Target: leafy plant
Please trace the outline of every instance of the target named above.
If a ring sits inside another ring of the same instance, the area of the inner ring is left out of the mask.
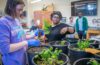
[[[64,41],[61,41],[60,45],[64,46],[66,42],[67,41],[62,40]]]
[[[79,41],[77,44],[78,48],[81,50],[85,50],[85,48],[89,48],[90,44],[88,40],[84,41]]]
[[[46,19],[44,19],[44,25],[43,29],[45,30],[45,34],[48,34],[49,32],[50,27],[52,26],[50,22]]]
[[[42,52],[35,56],[34,62],[35,61],[37,65],[61,65],[65,62],[63,61],[58,59],[59,54],[63,51],[61,50],[56,49],[54,52],[52,47],[48,49],[44,49]]]
[[[96,65],[100,65],[100,63],[94,59],[92,59],[86,64]]]

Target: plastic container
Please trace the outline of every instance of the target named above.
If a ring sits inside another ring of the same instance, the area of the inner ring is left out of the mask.
[[[100,59],[94,58],[83,58],[76,60],[73,65],[92,65],[88,63],[90,62],[89,61],[92,59],[94,59],[100,63]]]
[[[0,53],[0,65],[2,65],[2,55]]]
[[[65,62],[61,65],[67,65],[67,64],[69,60],[68,56],[66,54],[62,53],[59,55],[59,60],[63,60]],[[33,65],[37,65],[34,61],[34,56],[32,60]]]
[[[29,65],[33,65],[32,60],[33,57],[40,52],[45,48],[48,48],[48,46],[40,46],[36,47],[30,47],[27,51],[28,63]]]
[[[65,40],[71,44],[76,44],[78,41],[78,39],[74,38],[66,38],[63,40]]]
[[[73,65],[73,63],[77,60],[81,58],[89,58],[93,57],[93,55],[84,51],[79,51],[71,49],[73,48],[77,48],[77,44],[73,44],[68,47],[69,51],[69,56],[71,65]]]
[[[53,42],[49,42],[50,46],[52,46],[54,50],[57,48],[63,51],[61,52],[67,54],[68,54],[68,46],[70,43],[69,42],[65,42],[65,44],[63,45],[59,44],[62,42],[60,41],[51,41]]]

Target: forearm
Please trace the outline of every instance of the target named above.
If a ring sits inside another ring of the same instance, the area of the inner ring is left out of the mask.
[[[26,39],[28,40],[29,39],[35,38],[31,35],[26,35]]]
[[[22,41],[22,42],[10,44],[10,52],[13,52],[18,50],[24,47],[25,46],[27,46],[27,41]]]
[[[68,34],[73,34],[75,31],[76,30],[72,27],[68,27],[67,33],[68,32],[70,33]]]

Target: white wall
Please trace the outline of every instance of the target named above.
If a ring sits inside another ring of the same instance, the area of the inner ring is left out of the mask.
[[[0,12],[2,12],[2,14],[0,14],[1,16],[4,15],[4,10],[6,2],[6,0],[0,0]]]
[[[30,4],[28,5],[30,10],[28,11],[30,12],[29,15],[31,20],[33,17],[33,12],[36,10],[41,10],[43,6],[43,4],[49,4],[54,3],[55,9],[56,10],[61,11],[63,16],[63,17],[67,17],[67,21],[71,15],[71,2],[74,1],[79,1],[77,0],[43,0],[43,1],[32,4]],[[88,26],[92,26],[91,20],[94,18],[100,18],[100,0],[98,0],[98,15],[96,16],[89,16],[87,17],[90,25]],[[76,18],[77,17],[74,17],[74,21]]]
[[[40,2],[39,2],[32,4],[29,2],[31,0],[24,0],[26,5],[25,10],[27,10],[28,14],[27,19],[29,27],[31,26],[31,23],[30,23],[33,18],[33,12],[36,10],[41,10],[44,4],[49,4],[54,3],[55,9],[56,10],[61,11],[64,18],[65,17],[68,19],[71,15],[71,2],[74,1],[79,1],[77,0],[43,0]],[[98,15],[96,16],[91,16],[87,17],[89,22],[89,26],[92,26],[93,24],[91,22],[92,19],[95,18],[100,18],[100,0],[98,0]],[[6,5],[6,0],[0,0],[0,10],[4,11],[5,3]],[[77,17],[74,17],[74,21],[75,19]]]

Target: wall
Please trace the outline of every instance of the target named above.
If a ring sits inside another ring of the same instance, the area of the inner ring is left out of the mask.
[[[74,1],[79,1],[77,0],[44,0],[40,2],[32,4],[29,2],[31,0],[24,0],[26,5],[25,10],[27,10],[28,16],[27,17],[27,21],[30,28],[31,26],[31,22],[34,17],[33,16],[33,12],[36,10],[41,10],[43,6],[43,4],[49,4],[54,3],[55,7],[55,10],[61,11],[64,18],[65,16],[68,22],[68,19],[71,15],[71,2]],[[98,0],[98,15],[97,16],[93,16],[87,17],[90,25],[88,26],[93,26],[93,24],[91,22],[92,19],[95,18],[100,18],[100,0]],[[5,7],[6,0],[0,0],[0,10],[3,11],[4,11],[4,7]],[[77,17],[74,17],[74,21],[76,18]]]
[[[0,13],[0,16],[2,16],[6,15],[4,13],[4,11],[6,3],[7,0],[0,0],[0,12],[2,12],[3,12],[3,15]],[[23,0],[25,4],[24,11],[25,9],[28,13],[28,10],[31,10],[29,9],[28,8],[28,0]],[[31,20],[29,16],[30,16],[30,12],[29,15],[28,15],[26,20],[27,20],[29,26],[31,26],[29,24],[31,23],[29,22],[28,21]]]
[[[30,10],[29,16],[30,14],[30,19],[34,18],[33,17],[33,12],[36,10],[41,10],[43,6],[43,4],[49,4],[54,3],[55,9],[56,10],[61,11],[64,18],[65,16],[67,20],[68,22],[68,20],[71,15],[71,2],[74,1],[79,1],[77,0],[43,0],[43,1],[32,4],[29,4],[29,10],[30,8],[29,12]],[[89,16],[87,17],[90,25],[88,26],[93,26],[93,24],[91,22],[92,19],[95,18],[100,18],[100,11],[99,13],[100,9],[100,0],[98,0],[98,15],[96,16]],[[74,17],[74,22],[76,19],[76,17]]]
[[[0,14],[1,16],[4,15],[4,10],[6,2],[6,0],[0,0],[0,12],[2,12],[2,14]]]
[[[1,10],[4,14],[4,11],[6,3],[7,0],[0,0],[0,12]],[[27,0],[22,0],[26,3],[24,4],[27,5]],[[26,10],[26,8],[27,10],[26,5],[24,9]]]

